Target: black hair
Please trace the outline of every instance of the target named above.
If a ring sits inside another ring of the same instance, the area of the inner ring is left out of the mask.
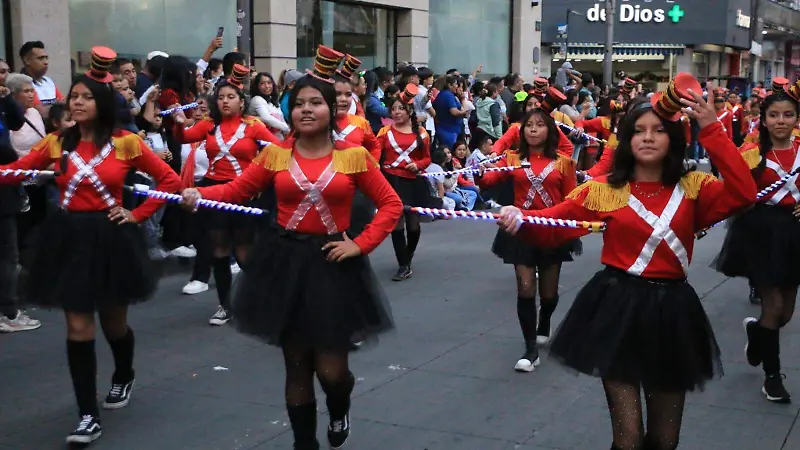
[[[480,97],[483,98],[491,97],[496,94],[498,88],[496,84],[492,83],[489,83],[484,86],[484,89],[480,92]]]
[[[435,150],[431,153],[431,162],[440,166],[443,166],[445,163],[447,158],[445,153],[443,149],[448,147],[442,147],[442,148]]]
[[[579,95],[580,93],[581,92],[575,89],[570,89],[572,90],[567,91],[565,95],[566,95],[566,99],[564,103],[565,105],[574,106],[572,105],[572,101],[576,98],[580,99]]]
[[[19,51],[19,55],[22,60],[34,49],[40,49],[44,50],[46,45],[41,41],[29,41],[24,43],[21,47]]]
[[[420,132],[421,127],[418,123],[417,116],[413,104],[409,104],[402,101],[399,96],[395,96],[390,99],[386,105],[390,113],[395,103],[400,102],[406,109],[409,115],[410,124],[415,135],[416,136],[417,148],[422,149],[424,145],[424,141]]]
[[[418,69],[418,74],[420,81],[421,81],[434,76],[434,74],[433,70],[427,67],[421,67],[419,68]]]
[[[94,143],[99,151],[110,141],[116,125],[117,114],[115,92],[109,83],[101,83],[85,75],[80,75],[73,81],[67,96],[67,102],[71,101],[72,90],[79,84],[83,84],[90,90],[96,105],[96,116],[94,120]],[[67,166],[66,154],[75,150],[81,140],[81,136],[79,124],[75,125],[65,130],[62,134],[63,139],[62,146],[63,153],[60,166],[62,172],[66,172]]]
[[[232,84],[227,80],[222,80],[216,84],[213,95],[208,101],[209,115],[215,125],[209,132],[209,135],[214,135],[222,121],[222,113],[219,108],[217,100],[218,99],[220,90],[227,87],[233,89],[239,97],[242,102],[243,107],[242,112],[244,116],[248,106],[248,102],[244,92],[241,88]]]
[[[155,79],[153,80],[158,80],[161,78],[163,70],[168,58],[158,55],[152,58],[146,62],[145,68],[150,75]]]
[[[773,149],[774,144],[766,126],[766,114],[770,106],[780,102],[788,102],[794,105],[796,113],[800,115],[800,103],[796,100],[788,95],[785,91],[777,91],[765,98],[760,104],[759,138],[760,154],[762,157],[757,169],[760,173],[766,166],[766,159],[765,155]]]
[[[367,71],[364,76],[366,87],[367,95],[371,95],[377,90],[378,86],[378,78],[377,74],[373,71]]]
[[[653,109],[644,103],[640,103],[638,107],[631,110],[621,122],[618,135],[619,144],[615,152],[612,170],[608,178],[608,183],[613,187],[618,188],[633,180],[636,161],[633,152],[631,142],[636,130],[636,122],[647,113],[654,113]],[[669,139],[669,148],[662,165],[662,184],[667,185],[676,185],[688,171],[683,163],[686,147],[686,140],[683,128],[680,121],[672,122],[658,116]]]
[[[223,64],[222,59],[216,58],[212,58],[209,62],[206,71],[204,72],[204,76],[207,80],[211,78],[211,73],[216,72]]]
[[[232,74],[234,64],[246,65],[246,55],[242,53],[238,52],[230,52],[225,54],[222,60],[223,72],[223,76],[227,78]]]
[[[510,88],[512,86],[518,81],[520,77],[519,74],[513,73],[509,73],[511,74],[506,75],[504,79],[505,83],[506,86]]]
[[[182,104],[188,102],[190,98],[194,98],[197,94],[196,81],[196,65],[183,56],[170,56],[165,62],[161,76],[160,88],[163,90],[170,89],[176,92],[179,97]]]
[[[317,78],[313,76],[307,75],[297,80],[289,95],[289,116],[286,121],[294,131],[295,127],[292,121],[292,112],[295,107],[299,93],[302,89],[307,87],[315,89],[320,92],[325,102],[328,106],[330,111],[328,135],[334,140],[332,131],[338,131],[336,123],[336,93],[333,85]]]
[[[522,119],[519,132],[520,134],[518,153],[524,158],[529,158],[530,154],[530,150],[529,145],[526,140],[524,131],[527,124],[532,117],[540,117],[544,122],[548,131],[548,137],[544,144],[543,155],[548,158],[553,159],[557,159],[558,155],[557,151],[560,135],[554,120],[548,112],[542,109],[538,108],[527,112]]]
[[[448,70],[447,69],[446,75],[452,75],[457,72],[458,72],[458,69],[452,68]]]
[[[489,81],[489,83],[494,84],[498,86],[502,83],[504,82],[504,78],[499,76],[494,76],[496,77],[492,77]]]
[[[64,103],[58,102],[53,104],[52,104],[48,112],[47,120],[45,122],[46,132],[51,133],[59,130],[59,128],[56,124],[57,120],[59,122],[64,120],[64,117],[69,114],[68,106]]]
[[[250,98],[260,97],[264,98],[267,102],[272,104],[275,106],[279,106],[278,95],[278,87],[272,75],[268,72],[259,72],[250,85]],[[268,96],[261,93],[259,86],[264,77],[268,78],[272,82],[273,86],[272,93]]]

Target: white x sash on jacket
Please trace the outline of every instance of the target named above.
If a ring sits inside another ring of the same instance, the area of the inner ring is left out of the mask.
[[[77,172],[73,175],[68,184],[61,205],[62,209],[66,209],[71,202],[76,190],[82,181],[87,177],[103,201],[110,207],[114,207],[118,205],[107,188],[94,169],[101,164],[111,153],[114,148],[110,142],[103,147],[99,154],[86,163],[78,153],[74,151],[69,153],[69,159],[77,167]]]
[[[341,132],[338,132],[338,133],[334,131],[333,133],[335,140],[340,141],[345,141],[349,134],[353,132],[357,127],[353,124],[349,124],[348,126],[344,128]]]
[[[391,130],[387,132],[387,136],[391,146],[398,155],[397,159],[391,164],[384,167],[391,168],[397,168],[404,161],[407,165],[414,163],[409,156],[417,147],[417,141],[415,140],[407,149],[403,150],[398,144]]]
[[[548,208],[553,206],[553,200],[544,188],[543,185],[544,180],[550,175],[555,168],[555,161],[551,161],[538,176],[530,167],[522,169],[531,183],[531,186],[527,194],[526,199],[521,209],[530,209],[537,194],[537,192],[545,204]]]
[[[225,142],[222,136],[221,127],[218,126],[214,136],[219,148],[219,152],[211,163],[210,166],[210,172],[214,173],[214,167],[216,163],[224,158],[230,162],[234,169],[237,176],[241,176],[242,172],[242,169],[236,157],[230,153],[231,148],[241,139],[244,138],[248,123],[242,122],[233,136],[229,141]]]
[[[336,175],[336,171],[333,170],[333,162],[330,163],[320,175],[316,182],[312,184],[308,179],[294,158],[292,158],[289,171],[290,174],[297,185],[306,195],[293,214],[287,225],[287,229],[295,230],[311,208],[313,206],[319,214],[321,219],[327,230],[328,234],[334,234],[339,232],[334,220],[332,212],[323,198],[322,194]]]
[[[652,233],[641,250],[634,264],[626,271],[632,275],[641,276],[648,266],[661,242],[665,242],[680,262],[684,272],[688,274],[689,264],[688,254],[683,244],[675,233],[669,226],[684,199],[684,190],[679,184],[676,185],[668,202],[661,215],[657,216],[646,208],[632,193],[629,197],[628,206],[652,228]]]
[[[794,199],[796,203],[800,202],[800,190],[797,185],[798,174],[795,174],[786,181],[786,183],[769,198],[765,203],[772,205],[778,205],[787,195],[791,195]],[[766,162],[766,166],[776,172],[782,180],[787,174],[777,162],[767,159]],[[800,152],[798,152],[793,163],[791,171],[799,167],[800,167]]]

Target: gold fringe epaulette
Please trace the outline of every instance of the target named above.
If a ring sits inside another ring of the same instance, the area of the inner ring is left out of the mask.
[[[760,148],[756,146],[748,149],[742,152],[741,155],[747,164],[750,169],[754,169],[758,166],[762,159],[760,152]]]
[[[565,175],[573,175],[574,177],[575,172],[576,162],[573,160],[562,155],[558,155],[556,162],[555,168],[561,173]]]
[[[48,134],[33,147],[31,151],[34,152],[44,152],[46,151],[51,159],[59,159],[62,152],[62,146],[61,148],[62,138],[56,134]]]
[[[680,184],[684,191],[684,197],[691,200],[697,199],[699,193],[703,186],[712,183],[718,179],[710,174],[698,171],[691,171],[680,179]]]
[[[243,116],[242,121],[248,125],[252,125],[256,123],[263,123],[260,119],[254,116]]]
[[[606,129],[610,131],[611,131],[611,119],[607,117],[601,117],[601,125]]]
[[[615,133],[611,133],[609,137],[606,144],[607,148],[615,149],[618,147],[619,143],[617,136]]]
[[[261,165],[266,169],[275,172],[288,170],[290,166],[292,152],[292,148],[284,148],[274,144],[270,144],[260,152],[253,162],[254,164]]]
[[[624,208],[628,203],[630,192],[630,186],[627,184],[620,188],[615,188],[606,183],[591,180],[574,189],[571,193],[567,195],[567,199],[578,199],[586,190],[589,190],[583,202],[583,206],[589,210],[599,212],[612,212]]]
[[[118,160],[130,160],[142,155],[142,139],[136,134],[132,134],[127,134],[117,137],[112,137],[112,142],[115,149],[115,155]]]
[[[347,175],[361,173],[368,171],[371,164],[374,168],[378,168],[378,163],[369,153],[364,147],[353,147],[340,150],[335,149],[332,154],[333,168],[335,172]],[[282,147],[272,144],[261,151],[254,161],[254,164],[261,165],[266,169],[275,172],[289,170],[292,157],[292,149]]]
[[[515,151],[508,150],[505,152],[506,156],[506,162],[507,166],[512,167],[519,167],[522,163],[522,159],[519,154]]]
[[[379,131],[376,137],[380,137],[385,135],[390,131],[391,127],[392,126],[383,126]]]

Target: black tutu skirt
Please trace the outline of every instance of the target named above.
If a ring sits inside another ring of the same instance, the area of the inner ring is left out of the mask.
[[[199,208],[197,213],[204,224],[207,230],[212,231],[252,229],[255,230],[258,226],[260,217],[249,214],[225,211],[208,208]],[[204,178],[197,183],[198,187],[208,187],[228,183],[228,181],[221,181]],[[257,207],[257,200],[253,200],[244,203],[244,206]]]
[[[730,225],[719,254],[710,266],[729,277],[743,277],[748,279],[753,286],[796,286],[800,284],[800,222],[792,213],[792,208],[756,204],[753,208],[727,221]]]
[[[317,349],[349,351],[352,337],[357,336],[368,344],[374,343],[378,334],[394,328],[390,307],[366,256],[351,258],[339,263],[328,262],[322,249],[326,242],[343,240],[342,235],[322,236],[298,234],[276,226],[264,232],[251,253],[251,259],[239,279],[232,305],[238,331],[256,337],[272,345],[281,346],[287,343],[298,344]]]
[[[142,229],[137,224],[126,224],[120,225],[109,220],[106,213],[71,213],[60,210],[46,220],[38,234],[30,264],[26,269],[23,279],[21,294],[23,302],[47,308],[60,308],[67,312],[90,313],[100,310],[105,306],[127,305],[148,300],[155,291],[158,281],[156,265],[148,258],[148,249]]]
[[[373,219],[375,215],[375,205],[373,201],[359,190],[356,190],[352,205],[351,214],[350,226],[347,232],[348,236],[353,239],[362,233],[365,228]]]
[[[695,290],[684,280],[658,280],[635,277],[617,269],[607,268],[596,274],[581,290],[551,341],[550,355],[566,366],[584,374],[631,384],[641,383],[648,389],[689,391],[702,387],[706,381],[722,374],[720,351],[707,316]]]
[[[432,196],[432,188],[428,180],[423,177],[416,177],[412,179],[400,177],[384,171],[384,176],[397,193],[404,205],[429,208],[442,208],[443,204],[442,199]]]
[[[571,253],[576,245],[572,242],[556,248],[546,248],[533,245],[526,242],[516,236],[511,235],[502,230],[498,230],[492,245],[492,252],[497,256],[503,260],[504,264],[520,265],[530,267],[544,267],[565,262],[573,261]]]

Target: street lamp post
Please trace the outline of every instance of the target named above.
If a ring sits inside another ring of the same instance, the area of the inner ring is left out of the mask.
[[[566,12],[566,24],[565,47],[565,61],[569,60],[568,56],[569,52],[569,39],[570,29],[569,24],[571,15],[576,15],[581,16],[582,14],[574,10],[568,8]]]

